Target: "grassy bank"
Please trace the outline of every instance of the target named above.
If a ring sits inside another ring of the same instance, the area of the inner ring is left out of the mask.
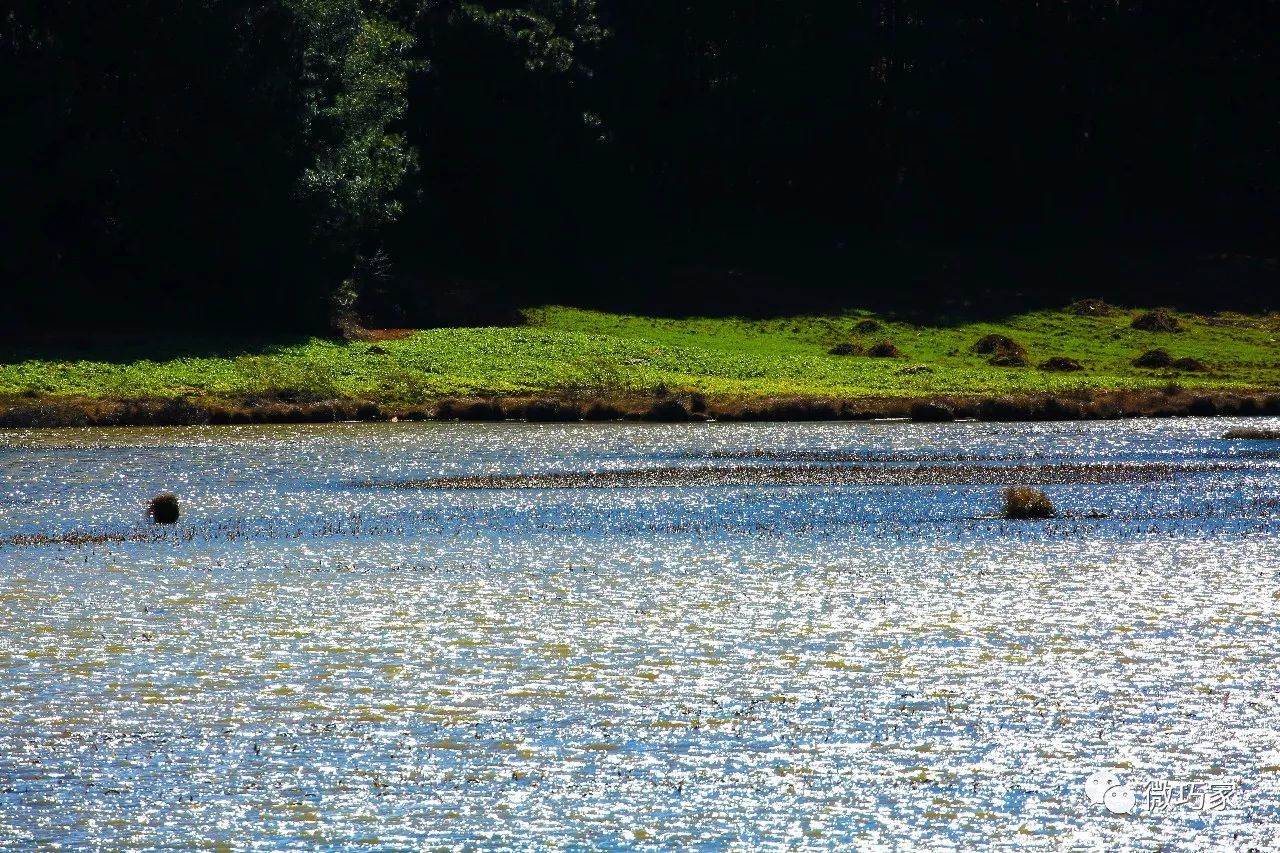
[[[447,398],[649,400],[666,395],[703,395],[710,405],[745,405],[778,398],[899,401],[918,398],[1065,395],[1085,399],[1116,391],[1163,391],[1166,395],[1280,389],[1280,315],[1174,315],[1182,331],[1147,331],[1131,326],[1139,311],[1115,310],[1100,316],[1069,310],[1027,313],[996,322],[924,327],[864,314],[761,320],[648,318],[548,307],[527,310],[525,327],[419,330],[376,342],[311,339],[270,346],[164,341],[67,358],[32,349],[6,353],[0,368],[0,393],[10,405],[65,401],[188,400],[204,406],[335,401],[348,408],[363,400],[385,410],[435,406]],[[992,354],[974,352],[974,343],[992,334],[1012,339],[1024,352],[1028,367],[992,365]],[[1158,347],[1175,359],[1198,359],[1198,369],[1134,366],[1135,357]],[[1054,356],[1076,360],[1083,369],[1061,373],[1037,367]],[[892,342],[902,355],[883,359],[863,354],[882,341]],[[842,344],[855,354],[831,354]]]

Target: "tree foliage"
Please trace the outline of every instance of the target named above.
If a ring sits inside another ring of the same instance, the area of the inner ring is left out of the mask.
[[[313,324],[355,247],[392,219],[399,208],[395,195],[412,162],[412,151],[392,127],[405,111],[410,38],[393,22],[357,0],[129,0],[108,4],[50,0],[20,0],[4,20],[4,83],[13,100],[5,118],[9,211],[16,226],[5,249],[6,277],[15,284],[14,316],[96,324],[104,319],[209,323]]]
[[[1280,90],[1276,0],[1246,0],[1231,5],[1133,0],[994,3],[984,0],[706,0],[702,2],[587,0],[14,0],[0,16],[0,86],[5,87],[3,276],[10,295],[7,325],[169,321],[184,324],[323,324],[331,295],[401,323],[430,321],[440,291],[485,285],[504,302],[563,300],[695,310],[817,297],[836,304],[1030,297],[1028,281],[1050,302],[1099,293],[1141,301],[1264,300],[1280,271],[1272,243],[1280,218]]]

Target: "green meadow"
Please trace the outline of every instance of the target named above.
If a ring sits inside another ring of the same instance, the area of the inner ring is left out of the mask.
[[[916,396],[927,394],[1005,394],[1161,387],[1176,383],[1185,388],[1280,388],[1280,316],[1177,314],[1182,332],[1148,332],[1130,327],[1137,310],[1118,310],[1107,316],[1079,316],[1067,310],[1024,313],[997,321],[944,326],[919,326],[862,312],[761,320],[726,318],[663,319],[551,306],[526,310],[524,326],[427,329],[375,343],[314,338],[280,342],[241,343],[161,340],[112,348],[74,359],[36,350],[5,352],[0,367],[0,394],[115,398],[191,396],[231,398],[283,392],[412,404],[453,396],[569,394],[597,395],[697,391],[713,397],[748,398],[798,395],[849,398]],[[1009,336],[1028,351],[1029,367],[997,367],[971,349],[979,338],[992,333]],[[1166,349],[1173,358],[1196,358],[1205,364],[1204,372],[1135,368],[1133,358],[1152,348]],[[895,358],[829,354],[841,342],[865,349],[888,339],[903,353]],[[1077,372],[1047,372],[1036,366],[1053,355],[1076,359],[1085,369]]]

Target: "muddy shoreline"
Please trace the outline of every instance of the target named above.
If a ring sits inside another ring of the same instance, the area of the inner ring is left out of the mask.
[[[814,397],[758,398],[713,398],[694,393],[667,395],[622,395],[611,397],[493,397],[453,398],[417,405],[346,399],[308,399],[286,393],[230,399],[193,397],[109,399],[72,397],[0,397],[0,428],[36,428],[281,423],[318,423],[348,421],[517,421],[540,422],[613,421],[684,422],[695,421],[819,421],[905,418],[926,423],[968,419],[1006,422],[1096,420],[1136,417],[1229,416],[1280,415],[1280,390],[1165,391],[1151,390],[1080,391],[1067,394],[963,395],[845,399]]]

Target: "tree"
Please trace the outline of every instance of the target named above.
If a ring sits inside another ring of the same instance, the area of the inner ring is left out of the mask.
[[[324,314],[324,295],[338,283],[362,241],[396,214],[394,193],[413,159],[392,125],[403,113],[409,38],[369,5],[352,0],[127,0],[109,5],[53,0],[21,0],[5,19],[3,71],[14,108],[6,112],[7,170],[6,219],[20,224],[4,254],[18,292],[10,323],[54,315],[62,325],[164,320],[189,325],[249,324],[314,326]]]

